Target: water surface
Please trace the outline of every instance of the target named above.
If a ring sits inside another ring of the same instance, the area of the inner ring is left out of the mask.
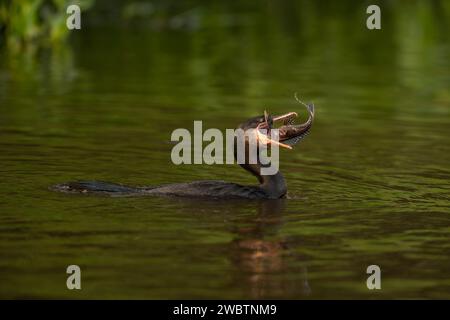
[[[234,23],[220,23],[213,19],[193,30],[148,28],[144,26],[115,26],[87,28],[72,36],[65,47],[13,54],[3,49],[0,54],[0,297],[7,298],[380,298],[450,298],[449,266],[450,196],[450,145],[449,42],[438,13],[415,2],[399,10],[389,11],[382,31],[375,34],[361,28],[365,17],[324,8],[310,8],[309,15],[295,9],[286,19],[274,20],[269,7],[257,12],[243,8]],[[281,169],[288,182],[290,199],[275,201],[202,201],[191,199],[149,198],[109,198],[61,194],[47,190],[50,185],[70,180],[93,179],[139,185],[148,185],[206,179],[222,179],[251,185],[257,182],[238,166],[220,165],[174,166],[170,160],[170,133],[177,128],[193,128],[193,120],[203,120],[204,128],[233,128],[244,119],[269,111],[276,114],[294,110],[306,115],[292,97],[297,90],[302,98],[316,104],[316,120],[311,135],[292,151],[281,151]],[[66,266],[76,264],[82,268],[82,290],[77,292],[66,290]],[[382,269],[382,291],[369,291],[366,286],[366,268],[373,263]]]

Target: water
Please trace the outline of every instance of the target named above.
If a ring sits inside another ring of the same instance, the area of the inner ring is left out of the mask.
[[[65,47],[13,54],[2,50],[0,64],[0,297],[5,298],[385,298],[450,298],[449,266],[450,144],[449,41],[437,12],[416,2],[389,11],[381,32],[369,32],[361,28],[364,22],[358,15],[319,7],[286,15],[282,20],[268,8],[256,13],[241,9],[238,21],[213,20],[193,30],[154,29],[141,26],[93,26],[73,35]],[[233,128],[243,120],[266,111],[276,114],[298,110],[304,118],[306,114],[292,97],[297,90],[302,98],[316,104],[316,119],[311,135],[292,151],[281,151],[281,170],[287,179],[290,199],[275,201],[208,201],[162,198],[113,198],[60,194],[47,190],[53,184],[76,179],[94,179],[137,185],[148,185],[206,179],[221,179],[253,185],[254,179],[237,166],[174,166],[170,160],[170,133],[176,128],[193,128],[193,120],[203,120],[204,128]],[[77,292],[66,290],[66,266],[76,264],[82,268],[82,290]],[[382,269],[382,291],[368,291],[366,268],[373,263]]]

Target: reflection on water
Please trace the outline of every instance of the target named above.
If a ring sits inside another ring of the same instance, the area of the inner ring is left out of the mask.
[[[286,239],[278,235],[277,231],[281,226],[285,200],[272,200],[259,203],[255,215],[247,218],[244,226],[235,228],[236,238],[232,240],[231,253],[231,260],[236,266],[236,283],[246,283],[245,287],[248,291],[244,295],[256,299],[262,299],[270,297],[283,297],[300,298],[311,293],[307,277],[307,269],[305,265],[296,266],[293,271],[297,276],[286,276],[284,272],[290,269],[289,260],[294,259],[301,261],[301,256],[289,251],[289,246]],[[291,259],[285,259],[287,255]]]
[[[364,29],[365,20],[358,14],[366,9],[345,1],[342,5],[298,1],[275,6],[213,5],[195,10],[197,27],[191,29],[136,26],[89,27],[72,36],[69,46],[13,54],[0,51],[0,194],[0,297],[187,298],[449,298],[449,224],[450,134],[449,55],[446,2],[412,2],[386,5],[382,31],[373,34]],[[311,135],[293,151],[281,151],[281,170],[288,181],[289,199],[266,202],[242,201],[220,202],[159,198],[109,198],[76,196],[49,192],[48,186],[68,180],[91,179],[146,185],[206,179],[220,179],[249,184],[257,182],[238,166],[174,166],[170,161],[170,133],[176,128],[192,128],[194,120],[204,120],[204,128],[232,128],[248,117],[260,114],[266,109],[275,114],[297,109],[305,117],[292,95],[297,90],[305,100],[315,101],[317,118]],[[82,292],[65,290],[65,267],[76,263],[82,268]],[[376,293],[366,289],[366,266],[377,263],[382,269],[382,290]],[[223,18],[232,16],[240,23],[223,23]]]

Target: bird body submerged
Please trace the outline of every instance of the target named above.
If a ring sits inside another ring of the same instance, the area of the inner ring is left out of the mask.
[[[189,197],[228,198],[236,198],[259,199],[270,198],[269,194],[258,186],[247,186],[219,180],[204,180],[182,183],[177,183],[158,186],[140,187],[133,187],[117,184],[99,181],[78,181],[59,184],[52,187],[52,190],[69,193],[81,193],[121,197],[126,196],[166,196]]]

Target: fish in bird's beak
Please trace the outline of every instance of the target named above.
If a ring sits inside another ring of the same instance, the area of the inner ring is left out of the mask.
[[[265,121],[258,126],[256,131],[258,140],[265,144],[275,143],[282,147],[290,149],[296,144],[309,134],[314,118],[314,104],[310,103],[306,104],[302,102],[295,96],[296,100],[307,108],[309,114],[308,119],[305,123],[296,125],[294,124],[295,120],[299,115],[295,112],[291,112],[281,115],[273,117],[265,111],[264,114]],[[274,124],[278,123],[282,121],[282,125],[278,128],[279,132],[279,140],[277,141],[270,139],[270,130],[274,128]],[[261,133],[260,129],[266,129],[265,133]]]

